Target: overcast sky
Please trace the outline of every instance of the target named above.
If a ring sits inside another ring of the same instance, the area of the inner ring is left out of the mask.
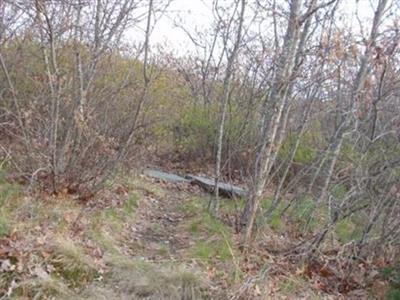
[[[172,0],[167,12],[157,23],[150,40],[152,45],[161,44],[165,45],[171,51],[178,55],[183,55],[190,52],[194,49],[193,43],[189,39],[186,33],[180,28],[175,25],[178,23],[184,25],[187,30],[192,32],[196,29],[203,30],[210,26],[213,19],[212,12],[211,12],[213,0]],[[341,9],[337,17],[343,16],[342,20],[346,20],[346,23],[355,29],[359,28],[359,24],[356,17],[356,10],[360,18],[364,20],[367,25],[373,16],[373,8],[371,4],[376,3],[376,0],[342,0]],[[141,39],[142,34],[135,30],[135,33],[131,32],[127,38],[131,40]]]

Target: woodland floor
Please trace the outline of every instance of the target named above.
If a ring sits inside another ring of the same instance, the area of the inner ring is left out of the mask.
[[[154,181],[142,176],[119,178],[118,183],[113,183],[93,201],[84,205],[76,202],[70,194],[50,197],[38,194],[29,196],[17,186],[2,182],[0,186],[1,192],[0,227],[1,231],[0,248],[0,299],[253,299],[363,299],[371,292],[364,289],[356,289],[345,295],[330,292],[326,285],[335,278],[326,278],[320,274],[309,275],[310,271],[299,264],[294,264],[286,257],[282,257],[269,249],[282,247],[288,244],[287,238],[278,231],[266,231],[253,248],[243,255],[239,249],[240,235],[235,232],[234,223],[242,204],[233,200],[222,200],[222,220],[213,219],[205,210],[210,196],[191,186],[178,186]],[[384,282],[377,282],[373,298],[380,298],[379,291],[385,289]]]

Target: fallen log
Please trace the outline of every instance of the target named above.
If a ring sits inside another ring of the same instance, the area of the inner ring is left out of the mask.
[[[233,198],[242,197],[246,196],[247,193],[245,189],[235,186],[229,183],[219,182],[217,186],[219,191],[219,194],[224,197]],[[187,175],[185,178],[189,180],[193,183],[198,185],[207,191],[211,193],[214,193],[215,187],[215,180],[211,178],[201,177],[202,176]]]
[[[147,176],[160,180],[173,183],[189,183],[194,184],[199,186],[209,193],[214,193],[215,185],[215,181],[213,178],[201,177],[203,176],[188,175],[184,177],[174,174],[156,170],[147,169],[143,172]],[[245,197],[247,193],[245,189],[235,186],[229,183],[219,182],[218,184],[219,194],[224,197],[231,198]]]
[[[144,174],[147,176],[161,180],[173,183],[190,183],[190,180],[186,179],[185,178],[175,174],[163,172],[162,171],[152,170],[147,169],[147,170],[144,171]]]

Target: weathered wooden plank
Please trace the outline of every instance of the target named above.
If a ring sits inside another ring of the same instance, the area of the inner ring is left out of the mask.
[[[163,172],[162,171],[146,169],[144,172],[145,175],[150,177],[162,180],[169,182],[176,183],[190,183],[190,180],[184,178],[175,174]]]
[[[231,198],[236,197],[242,197],[246,196],[247,193],[245,189],[235,186],[229,183],[219,182],[218,184],[219,194],[222,196]],[[199,176],[189,175],[188,175],[184,178],[191,180],[191,182],[196,184],[200,186],[209,192],[214,193],[215,183],[214,179]]]
[[[215,186],[215,182],[213,178],[201,177],[203,176],[188,175],[184,177],[174,174],[156,170],[147,169],[143,172],[147,176],[161,180],[174,183],[190,183],[195,184],[201,187],[207,191],[213,194]],[[224,197],[232,198],[237,197],[242,197],[246,196],[247,192],[243,189],[239,187],[233,185],[229,183],[219,182],[218,184],[219,194]]]

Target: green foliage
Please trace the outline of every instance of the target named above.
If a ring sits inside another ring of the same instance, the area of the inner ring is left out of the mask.
[[[94,228],[92,229],[96,230],[103,225],[107,224],[106,225],[114,229],[119,231],[123,229],[123,225],[126,219],[132,219],[137,208],[139,203],[140,199],[139,195],[135,193],[131,193],[120,208],[114,207],[110,207],[102,210],[98,212],[92,217],[93,221],[92,224]]]
[[[315,160],[319,149],[323,143],[323,139],[321,131],[318,130],[318,126],[314,125],[316,126],[304,133],[300,140],[297,150],[294,157],[294,163],[305,165],[310,163]],[[291,152],[296,143],[298,136],[295,134],[289,134],[285,139],[282,145],[278,154],[278,158],[284,161],[288,160]]]
[[[0,169],[0,237],[7,235],[10,229],[10,223],[13,221],[9,217],[9,211],[10,209],[7,204],[9,204],[10,200],[16,197],[20,194],[20,188],[18,185],[9,183],[5,180],[5,171]]]
[[[0,237],[7,235],[9,232],[9,230],[8,221],[2,217],[0,217]]]
[[[292,208],[290,212],[290,216],[297,222],[303,224],[312,214],[315,210],[316,209],[316,205],[314,199],[310,197],[302,197],[302,198],[298,200]]]
[[[388,281],[390,285],[390,288],[387,295],[387,299],[390,300],[399,300],[400,298],[400,266],[393,266],[389,267],[383,268],[381,272],[384,279]]]
[[[264,211],[268,210],[271,206],[273,201],[273,197],[267,197],[263,199],[262,200],[260,204],[261,209]]]
[[[215,218],[207,212],[204,212],[203,215],[202,221],[204,228],[208,233],[213,234],[223,234],[229,231],[226,225],[224,224],[219,220]]]
[[[400,288],[395,288],[391,287],[388,292],[387,297],[388,300],[400,300]]]
[[[140,178],[135,178],[134,180],[126,179],[126,184],[133,189],[137,190],[142,191],[146,194],[154,195],[156,197],[164,197],[165,195],[165,191],[164,191],[159,187],[153,184],[151,184],[147,181],[139,179]]]
[[[335,231],[339,239],[342,243],[345,243],[350,241],[354,239],[355,235],[356,225],[348,218],[338,222],[335,227]]]
[[[190,223],[190,228],[191,232],[196,233],[194,232],[205,233],[208,235],[222,235],[228,232],[228,227],[219,220],[215,218],[207,212],[203,210],[199,215],[197,219]]]
[[[280,231],[284,229],[285,225],[285,224],[280,214],[280,213],[284,206],[282,202],[281,201],[278,206],[272,213],[268,219],[267,222],[270,227],[275,230]],[[273,197],[267,197],[261,201],[261,208],[263,211],[267,211],[271,206],[273,201]]]
[[[186,203],[182,209],[187,213],[195,214],[195,216],[188,225],[188,229],[196,239],[196,243],[190,248],[190,255],[195,258],[205,262],[209,262],[214,259],[225,261],[233,258],[232,256],[233,250],[231,246],[232,242],[230,239],[230,230],[228,226],[208,213],[204,204],[205,198],[193,198],[192,200]]]
[[[315,159],[316,155],[316,151],[309,146],[305,145],[301,143],[298,148],[297,150],[294,158],[294,162],[300,163],[302,164],[306,164],[311,162]]]
[[[191,214],[197,214],[205,209],[205,207],[203,204],[204,200],[205,201],[207,200],[201,197],[193,197],[191,200],[191,201],[186,202],[181,208],[181,209],[184,213]]]
[[[347,193],[348,189],[344,185],[340,184],[336,184],[338,185],[333,186],[331,190],[331,194],[337,199],[343,199]]]
[[[121,217],[119,213],[116,208],[112,207],[104,210],[104,214],[105,218],[109,219],[111,221],[120,221]]]
[[[21,191],[19,186],[15,184],[11,184],[4,181],[5,182],[1,182],[0,180],[0,206],[2,206],[6,204],[6,202],[13,198],[19,196]]]
[[[175,150],[180,154],[190,158],[214,159],[213,155],[215,150],[220,119],[219,111],[219,107],[215,105],[205,106],[192,106],[194,105],[183,108],[178,116],[167,125],[168,131],[173,132]],[[255,122],[252,120],[247,120],[243,111],[238,107],[230,107],[226,121],[224,125],[223,150],[223,159],[229,159],[233,162],[238,161],[242,163],[247,157],[248,146],[254,142],[254,127]]]
[[[361,154],[355,146],[353,142],[349,139],[345,139],[343,142],[343,144],[341,150],[341,159],[340,159],[343,163],[344,161],[348,162],[352,162],[357,161],[358,163],[361,159]]]
[[[160,244],[158,247],[157,251],[158,255],[167,257],[168,255],[169,257],[170,251],[170,250],[168,246],[164,244]]]
[[[199,222],[197,221],[195,221],[190,224],[190,229],[191,233],[195,234],[196,233],[199,231]]]
[[[222,239],[217,241],[198,241],[195,245],[192,250],[192,254],[194,257],[206,262],[208,262],[214,259],[217,259],[222,261],[226,261],[232,258],[231,253],[227,244]]]
[[[244,208],[246,203],[246,199],[242,197],[238,197],[236,198],[230,199],[221,202],[221,208],[224,209],[225,209],[230,212],[242,211]]]
[[[138,205],[139,199],[140,199],[138,195],[136,194],[131,194],[124,204],[123,209],[125,213],[129,215],[133,213],[136,209]]]
[[[215,141],[216,116],[209,113],[211,111],[204,107],[188,107],[182,111],[178,119],[173,122],[170,126],[170,130],[173,132],[175,143],[174,143],[178,151],[189,156],[199,156],[206,157],[214,153],[209,149],[213,149]]]
[[[275,230],[280,231],[284,228],[284,223],[282,219],[282,218],[278,212],[273,212],[271,216],[268,221],[268,223],[271,227],[271,228]]]
[[[289,208],[288,212],[288,216],[291,220],[293,222],[298,225],[299,229],[300,227],[304,233],[311,232],[319,228],[320,224],[324,224],[326,222],[329,215],[329,212],[326,206],[322,205],[317,206],[314,198],[309,196],[299,196],[295,203]]]

